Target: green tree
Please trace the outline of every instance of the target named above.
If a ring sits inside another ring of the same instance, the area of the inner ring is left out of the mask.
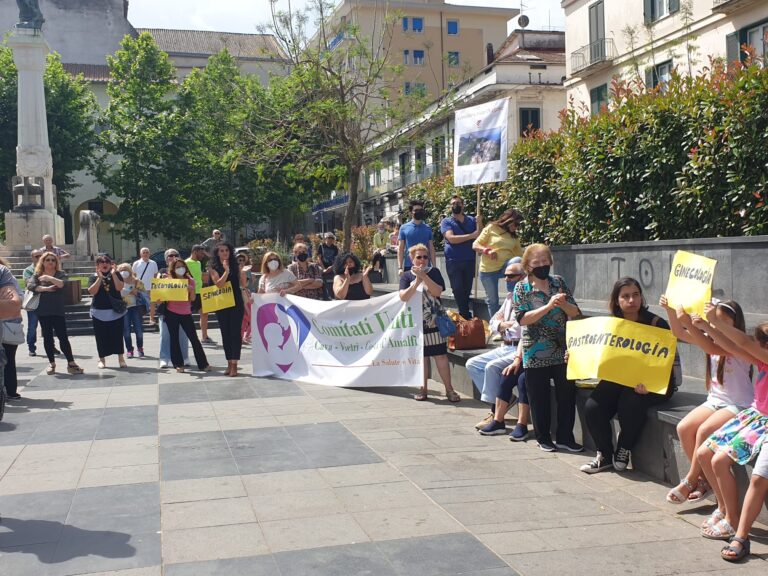
[[[66,205],[71,191],[77,186],[73,176],[75,172],[90,169],[96,145],[96,136],[94,128],[98,113],[96,98],[81,75],[74,77],[65,70],[57,53],[48,56],[44,77],[49,138],[53,162],[53,183],[56,187],[60,210]],[[7,188],[16,172],[16,150],[18,125],[17,94],[17,73],[11,49],[7,47],[0,47],[0,179],[3,189]],[[0,205],[4,211],[11,208],[11,194],[2,193]]]
[[[185,153],[189,145],[175,97],[175,72],[167,54],[161,51],[147,32],[135,38],[126,36],[115,55],[107,57],[111,78],[107,88],[110,101],[101,119],[103,129],[99,136],[102,151],[96,176],[104,187],[103,197],[115,196],[121,200],[117,213],[111,218],[119,228],[122,236],[133,240],[138,255],[142,238],[155,234],[175,239],[188,237],[192,233],[188,205],[191,200],[184,196],[180,181],[185,170]]]

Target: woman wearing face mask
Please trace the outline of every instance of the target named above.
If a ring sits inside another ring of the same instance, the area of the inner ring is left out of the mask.
[[[294,261],[288,266],[287,270],[293,274],[297,280],[298,288],[293,293],[298,296],[319,300],[323,300],[323,290],[322,271],[319,266],[309,260],[307,245],[303,243],[296,243],[293,248],[293,253]]]
[[[514,293],[514,305],[517,321],[523,327],[522,338],[523,364],[526,374],[527,392],[533,417],[534,431],[540,450],[552,452],[559,448],[572,452],[580,452],[584,448],[575,442],[573,431],[575,420],[575,384],[566,379],[566,320],[580,315],[580,311],[563,277],[549,274],[553,259],[549,247],[543,244],[534,244],[527,247],[522,258],[523,271],[527,273],[527,278],[517,283]],[[557,441],[552,443],[550,380],[554,380],[557,405]]]
[[[282,295],[289,293],[293,293],[299,288],[299,284],[294,274],[283,267],[282,261],[279,255],[275,252],[268,252],[263,256],[261,269],[262,275],[259,281],[258,293],[264,294],[273,293],[278,293]]]
[[[361,263],[358,257],[352,253],[347,252],[339,256],[334,264],[334,270],[335,274],[333,288],[336,298],[342,300],[362,300],[369,299],[373,292],[373,288],[369,278],[372,268],[370,265],[361,271],[362,267]]]
[[[124,307],[121,311],[118,306],[122,304],[121,291],[124,285],[123,279],[118,273],[114,263],[108,256],[99,256],[96,261],[96,272],[89,279],[89,286],[88,291],[92,297],[90,310],[99,359],[98,368],[103,369],[106,365],[106,357],[114,354],[118,355],[119,365],[122,369],[127,366],[124,357],[123,334],[123,318],[126,313]]]
[[[119,265],[117,269],[124,283],[121,293],[127,307],[123,325],[123,336],[127,352],[128,358],[134,358],[134,350],[131,337],[131,328],[132,324],[136,335],[136,341],[138,357],[144,358],[142,318],[137,301],[137,293],[145,289],[143,284],[134,274],[130,264],[124,263]]]
[[[160,368],[166,368],[171,362],[171,349],[169,331],[164,319],[164,312],[159,312],[159,327],[160,341],[159,364]],[[156,277],[161,278],[165,278],[169,277],[171,269],[180,258],[179,252],[176,249],[170,248],[165,251],[164,256],[166,264],[166,268],[160,269]],[[182,352],[184,365],[189,365],[189,342],[185,332],[179,331],[179,344]],[[166,308],[158,306],[158,311]]]
[[[236,306],[217,311],[216,315],[222,335],[222,344],[228,364],[225,375],[232,377],[238,376],[238,363],[240,359],[242,346],[241,330],[245,304],[241,287],[246,284],[244,275],[239,269],[234,250],[231,244],[224,242],[217,245],[214,251],[210,269],[211,279],[217,287],[222,288],[227,282],[231,283]]]
[[[198,369],[207,373],[213,369],[208,363],[205,353],[197,335],[191,313],[191,305],[196,296],[195,289],[195,282],[184,261],[178,258],[169,270],[169,278],[174,279],[188,279],[188,297],[186,301],[171,301],[167,303],[164,320],[169,333],[171,353],[171,361],[177,372],[184,373],[184,362],[179,341],[179,328],[183,330],[192,345]]]
[[[508,209],[496,220],[487,225],[473,243],[472,247],[476,253],[481,254],[481,259],[479,269],[479,278],[486,294],[486,302],[490,318],[495,314],[499,307],[498,282],[503,278],[505,265],[510,258],[524,255],[517,233],[523,221],[522,215],[516,209]]]

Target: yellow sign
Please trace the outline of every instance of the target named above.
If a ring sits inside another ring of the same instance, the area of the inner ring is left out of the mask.
[[[235,306],[235,301],[233,289],[231,284],[228,280],[221,289],[216,286],[205,287],[201,289],[202,312],[207,313],[233,307]]]
[[[646,325],[614,317],[594,317],[581,320],[566,322],[566,338],[569,355],[567,371],[567,378],[572,380],[593,378],[605,380],[632,387],[642,383],[651,392],[664,394],[668,386],[676,352],[676,339],[669,330]]]
[[[188,279],[159,278],[151,278],[151,300],[156,302],[159,301],[189,301],[188,284]]]
[[[683,251],[677,251],[674,258],[665,295],[669,304],[674,309],[681,305],[687,313],[697,313],[704,318],[704,305],[711,300],[711,291],[715,268],[717,261],[706,257]]]

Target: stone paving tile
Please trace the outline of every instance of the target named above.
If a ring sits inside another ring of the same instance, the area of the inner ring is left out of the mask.
[[[224,499],[192,501],[162,504],[162,525],[164,531],[171,530],[256,522],[256,517],[248,498],[228,498]]]
[[[262,522],[261,526],[270,550],[277,552],[291,550],[298,550],[364,542],[370,540],[365,532],[350,514],[335,514],[326,516],[266,522]]]
[[[168,481],[161,484],[161,503],[166,504],[180,502],[189,502],[193,501],[243,497],[248,496],[243,483],[245,478],[237,476],[228,476],[189,480]]]
[[[433,504],[386,510],[373,510],[357,512],[351,514],[370,538],[375,541],[407,537],[424,536],[462,531],[463,527],[453,518],[443,510]]]
[[[275,576],[280,573],[274,558],[270,555],[253,557],[239,558],[177,564],[170,564],[165,567],[164,576]]]
[[[195,528],[176,530],[164,530],[162,538],[163,560],[166,564],[172,564],[229,558],[253,556],[269,553],[261,529],[257,523],[240,523],[238,524]]]

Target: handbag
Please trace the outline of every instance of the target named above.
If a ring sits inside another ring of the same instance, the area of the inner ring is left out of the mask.
[[[434,300],[431,304],[432,308],[432,312],[435,319],[436,326],[441,337],[446,338],[453,336],[457,328],[453,320],[447,315],[445,310],[439,300]]]
[[[454,349],[461,350],[482,349],[486,347],[486,337],[484,325],[482,320],[476,317],[469,320],[460,320],[457,324],[454,336]]]
[[[121,298],[116,298],[110,295],[109,297],[111,306],[114,312],[121,314],[125,312],[127,308],[125,301]]]
[[[29,311],[33,311],[37,309],[39,305],[40,297],[40,293],[27,290],[25,293],[22,303],[22,309]]]
[[[25,336],[22,322],[15,322],[4,320],[2,328],[2,343],[10,345],[22,345],[25,341]]]

